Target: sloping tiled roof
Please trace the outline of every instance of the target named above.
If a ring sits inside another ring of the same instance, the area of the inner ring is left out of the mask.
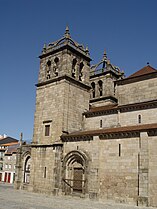
[[[98,116],[102,114],[112,114],[117,113],[118,106],[115,102],[115,104],[106,105],[97,107],[92,106],[94,107],[92,107],[87,111],[83,113],[86,117]]]
[[[18,144],[18,142],[9,142],[11,143],[6,143],[0,144],[0,145],[7,146],[12,146]]]
[[[62,138],[74,137],[85,136],[97,136],[101,134],[118,133],[122,132],[126,132],[130,131],[128,132],[139,131],[146,131],[154,129],[157,129],[157,123],[153,124],[147,124],[132,126],[115,127],[113,128],[107,128],[94,130],[84,131],[77,132],[66,135],[62,135]]]
[[[16,142],[18,142],[18,140],[8,136],[9,137],[4,138],[0,140],[0,145],[5,144]]]
[[[157,70],[152,67],[149,65],[148,65],[144,67],[138,71],[129,76],[128,78],[131,78],[140,76],[148,74],[155,72],[157,72]]]
[[[92,107],[87,111],[83,113],[86,117],[98,116],[102,115],[111,114],[117,113],[118,109],[121,112],[134,111],[146,109],[157,108],[157,99],[155,100],[154,100],[143,102],[136,103],[124,105],[120,105],[120,106],[116,104],[108,105],[96,107],[92,106],[94,107]]]
[[[95,107],[91,107],[88,112],[92,112],[103,111],[111,110],[117,108],[117,104],[113,104],[104,106]]]
[[[127,78],[115,81],[116,84],[119,85],[123,85],[131,83],[138,82],[144,80],[153,79],[151,78],[156,78],[157,76],[157,70],[149,65],[148,65],[144,67],[138,71],[134,73],[128,77]]]

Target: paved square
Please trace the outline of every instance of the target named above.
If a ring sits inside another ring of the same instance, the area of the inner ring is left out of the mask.
[[[141,209],[141,207],[131,206],[119,204],[113,204],[95,201],[90,200],[86,199],[82,199],[78,197],[74,197],[64,196],[60,197],[52,196],[44,194],[33,193],[21,190],[15,190],[12,185],[0,183],[0,209]],[[147,208],[145,207],[145,209],[149,209]]]

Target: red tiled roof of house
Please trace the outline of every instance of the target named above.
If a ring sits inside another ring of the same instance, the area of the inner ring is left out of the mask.
[[[10,146],[18,144],[18,142],[12,142],[8,143],[0,144],[0,146]]]
[[[2,145],[7,144],[14,143],[18,143],[18,140],[8,136],[0,140],[0,145],[1,145],[4,144]]]

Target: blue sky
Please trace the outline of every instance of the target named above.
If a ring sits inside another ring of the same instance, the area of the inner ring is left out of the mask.
[[[88,46],[92,60],[92,64],[97,63],[103,56],[104,49],[106,49],[108,57],[112,63],[120,67],[120,69],[125,71],[126,77],[145,66],[148,61],[152,67],[157,68],[157,0],[76,0],[4,0],[0,0],[0,75],[1,79],[0,86],[0,134],[6,134],[18,139],[22,131],[25,140],[31,140],[33,135],[33,126],[35,106],[35,85],[37,82],[39,67],[39,57],[44,43],[50,43],[60,38],[64,33],[66,25],[69,25],[71,35],[74,40]]]

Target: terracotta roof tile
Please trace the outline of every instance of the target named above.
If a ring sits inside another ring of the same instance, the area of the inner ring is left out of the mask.
[[[144,67],[138,71],[129,76],[128,78],[132,78],[144,75],[149,74],[155,72],[157,72],[157,70],[152,67],[149,65],[148,65]]]
[[[10,142],[12,143],[8,143],[0,144],[2,146],[10,146],[18,144],[18,142]]]
[[[150,79],[155,78],[157,78],[157,70],[152,67],[149,65],[142,68],[142,69],[138,71],[126,78],[119,80],[118,80],[114,82],[118,85],[125,85],[131,83],[137,82]]]
[[[92,112],[103,111],[115,109],[117,108],[117,104],[110,104],[112,105],[108,105],[96,107],[91,107],[88,112]]]
[[[0,144],[6,144],[16,142],[17,144],[18,140],[8,136],[9,137],[4,138],[0,140]]]
[[[89,117],[93,114],[96,115],[96,113],[100,113],[104,114],[109,111],[113,111],[115,112],[119,110],[122,112],[127,111],[134,110],[138,110],[152,108],[156,108],[157,106],[157,100],[151,100],[153,101],[149,101],[136,103],[124,105],[120,105],[120,106],[116,104],[108,105],[96,107],[92,107],[89,109],[90,110],[83,113],[83,114],[87,116],[88,117]]]
[[[145,131],[153,129],[157,129],[157,123],[153,124],[147,124],[132,126],[115,127],[113,128],[107,128],[94,130],[84,131],[77,132],[66,135],[62,135],[63,139],[64,137],[66,138],[70,137],[89,136],[96,136],[102,134],[114,133],[125,132],[141,131]]]

